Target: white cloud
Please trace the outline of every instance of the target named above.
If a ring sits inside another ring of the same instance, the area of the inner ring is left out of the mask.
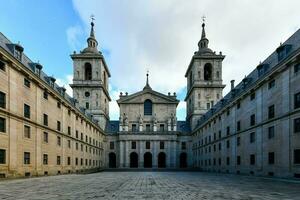
[[[178,92],[184,88],[186,81],[184,74],[196,48],[201,35],[201,16],[207,15],[206,31],[210,48],[216,52],[222,51],[226,56],[223,65],[223,83],[229,85],[231,79],[236,79],[236,83],[240,82],[244,75],[248,74],[255,68],[259,61],[264,59],[278,47],[279,43],[285,40],[298,29],[300,24],[298,9],[300,5],[299,0],[282,1],[264,0],[247,0],[243,1],[231,0],[224,1],[210,0],[194,0],[186,1],[178,0],[126,1],[101,1],[97,0],[87,1],[73,0],[74,7],[86,25],[85,32],[88,36],[90,15],[94,14],[96,18],[95,25],[96,34],[100,47],[109,50],[110,54],[106,57],[112,76],[110,82],[114,87],[121,91],[127,91],[131,93],[141,90],[145,83],[145,73],[148,68],[150,72],[150,84],[153,89],[164,93],[171,92]],[[111,112],[115,110],[116,103],[112,103]],[[73,39],[72,32],[75,36],[78,31],[72,30],[70,34]],[[229,91],[230,86],[224,89],[224,94]],[[80,41],[83,47],[87,41]]]
[[[62,86],[66,88],[66,93],[72,97],[73,95],[72,89],[69,84],[71,84],[73,79],[73,75],[68,75],[63,78],[64,79],[58,78],[56,79],[56,83],[60,86]]]
[[[82,41],[79,40],[79,37],[84,34],[83,28],[78,25],[75,26],[72,26],[67,29],[66,31],[68,43],[70,47],[70,48],[72,51],[80,47],[82,47]]]

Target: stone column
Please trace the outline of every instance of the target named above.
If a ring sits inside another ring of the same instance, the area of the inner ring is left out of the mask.
[[[173,159],[171,165],[172,168],[176,168],[177,166],[177,153],[176,155],[177,151],[176,146],[176,141],[172,141],[172,145],[173,149],[172,148]]]
[[[125,159],[125,167],[127,168],[131,167],[129,165],[129,141],[125,141],[125,153],[124,151]]]
[[[120,141],[120,168],[123,168],[124,166],[124,141]]]
[[[144,141],[139,141],[139,156],[138,154],[139,158],[138,156],[139,162],[139,168],[143,168],[143,163],[144,165],[143,158],[143,151]]]
[[[157,150],[158,144],[159,141],[153,141],[153,160],[152,164],[153,168],[157,168],[158,166],[158,161],[157,163],[158,159],[157,161],[158,150],[157,152],[158,148]]]

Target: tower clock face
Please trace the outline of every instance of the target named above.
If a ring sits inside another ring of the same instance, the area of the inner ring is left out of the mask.
[[[90,93],[89,92],[85,92],[85,97],[89,97],[90,95]]]

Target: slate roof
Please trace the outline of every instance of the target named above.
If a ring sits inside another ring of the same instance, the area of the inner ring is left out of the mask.
[[[27,68],[33,72],[36,76],[36,77],[40,79],[46,83],[50,86],[50,79],[54,77],[49,76],[41,70],[40,73],[40,77],[37,69],[37,65],[41,65],[38,63],[36,63],[31,60],[23,53],[22,54],[22,58],[21,63]],[[66,93],[63,96],[63,91],[64,89],[56,84],[54,84],[53,90],[57,92],[61,97],[67,101],[75,108],[93,122],[94,124],[100,128],[96,122],[92,119],[91,115],[85,113],[83,108],[77,106],[76,108],[75,103],[75,99],[71,97]],[[14,56],[14,48],[16,44],[12,43],[8,38],[6,38],[4,34],[0,32],[0,48],[2,48],[7,52],[13,56]]]
[[[300,47],[300,28],[294,34],[281,45],[268,57],[260,64],[247,76],[232,90],[215,105],[198,121],[198,124],[195,130],[196,130],[207,122],[214,114],[218,112],[227,105],[231,103],[237,99],[240,95],[247,92],[249,88],[250,88],[265,77],[267,74],[278,66],[297,51]],[[278,59],[278,52],[283,51],[281,50],[286,50],[281,59]]]

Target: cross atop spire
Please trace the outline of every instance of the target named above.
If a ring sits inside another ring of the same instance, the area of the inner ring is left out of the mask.
[[[94,29],[94,24],[95,16],[92,14],[90,18],[91,18],[91,26],[90,37],[91,37],[95,38]]]
[[[203,23],[202,24],[202,32],[200,41],[198,43],[199,51],[202,49],[208,49],[208,45],[209,41],[206,37],[205,26],[205,21],[206,17],[204,15],[202,18]]]
[[[84,53],[90,53],[99,54],[99,52],[97,48],[98,44],[98,43],[95,37],[94,24],[95,26],[94,21],[95,19],[94,15],[92,15],[90,16],[91,20],[91,24],[90,22],[91,26],[90,35],[87,40],[88,45],[89,46],[82,51]]]

